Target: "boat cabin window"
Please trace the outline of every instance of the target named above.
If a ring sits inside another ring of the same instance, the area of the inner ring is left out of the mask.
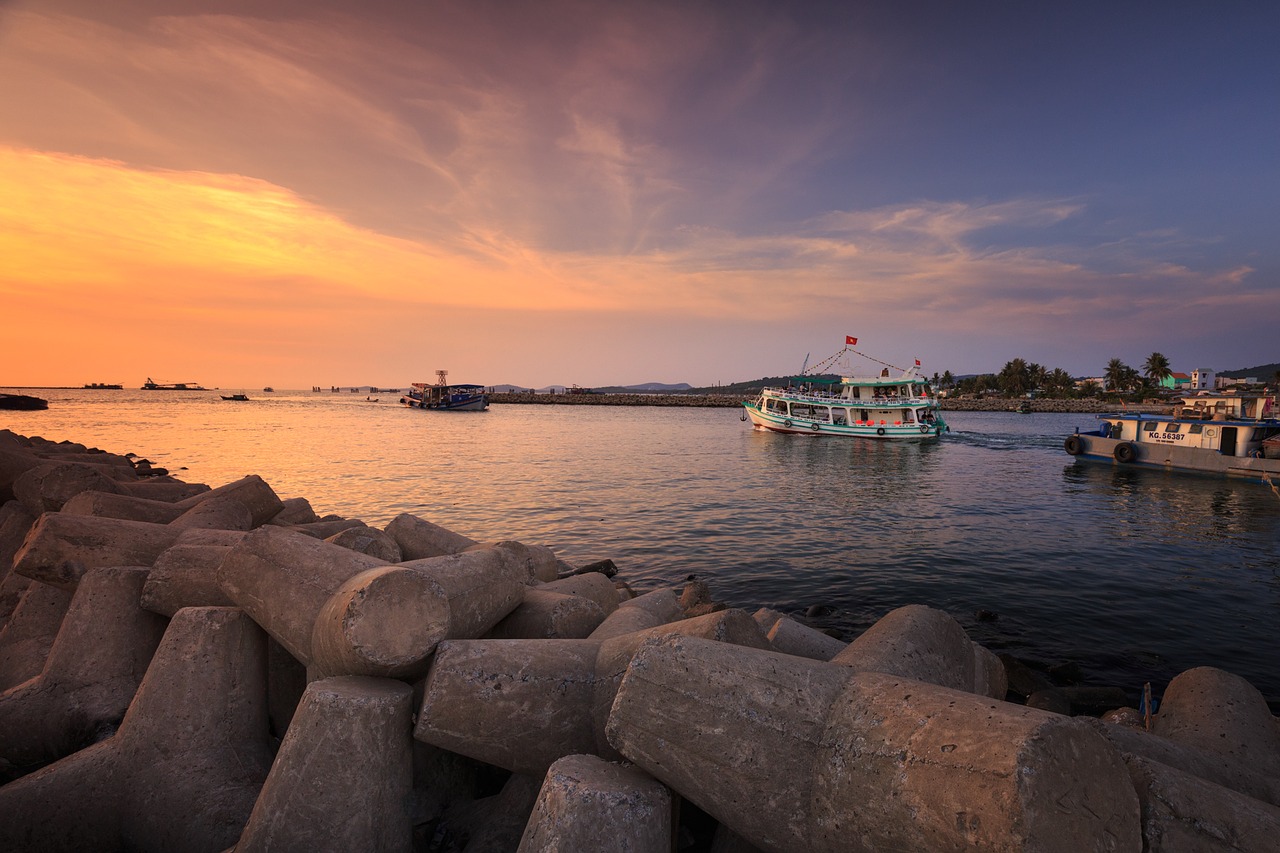
[[[1204,425],[1199,423],[1188,424],[1188,434],[1194,435],[1203,433]]]
[[[1142,428],[1144,432],[1154,432],[1158,430],[1158,422],[1144,422]]]
[[[766,406],[769,411],[785,414],[787,409],[787,405],[785,401],[773,398],[768,398],[766,402]]]
[[[1166,424],[1164,432],[1168,433],[1176,433],[1180,431],[1180,424],[1173,422],[1169,422],[1171,423]]]
[[[793,417],[807,418],[811,417],[811,410],[809,406],[793,404],[791,408],[791,413]]]

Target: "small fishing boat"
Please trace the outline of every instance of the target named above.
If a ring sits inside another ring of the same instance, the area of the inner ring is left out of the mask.
[[[1013,412],[1021,414],[1029,414],[1033,412],[1030,401],[1022,401],[1016,406],[1012,408]]]
[[[206,389],[198,383],[178,382],[180,383],[156,383],[149,376],[140,390],[164,390],[187,391],[205,391]]]
[[[444,411],[482,411],[488,409],[488,397],[484,390],[484,386],[472,384],[448,384],[446,370],[437,370],[437,380],[436,384],[412,383],[411,389],[398,401],[405,406],[415,408]]]
[[[786,387],[764,388],[754,400],[744,402],[743,420],[750,420],[755,429],[786,433],[896,440],[934,438],[949,430],[939,411],[938,399],[932,393],[927,380],[918,375],[920,361],[910,368],[898,368],[850,348],[857,343],[857,338],[847,337],[845,348],[811,369],[802,366],[801,375],[791,378]],[[846,366],[848,355],[857,355],[883,366],[878,376],[829,376],[824,371],[837,365]]]
[[[220,395],[222,400],[227,401],[250,401],[246,394],[242,393],[237,393],[230,395]]]
[[[1132,412],[1099,415],[1099,429],[1068,436],[1063,443],[1066,452],[1078,458],[1112,463],[1208,473],[1263,481],[1280,477],[1280,422],[1277,418],[1275,395],[1266,393],[1203,393],[1182,399],[1171,414]]]

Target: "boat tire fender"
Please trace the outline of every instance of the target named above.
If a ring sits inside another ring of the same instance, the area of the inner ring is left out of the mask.
[[[877,435],[880,436],[884,436],[886,431],[883,427],[879,427],[881,428],[877,428]]]
[[[1076,435],[1072,435],[1067,437],[1064,443],[1064,448],[1067,453],[1074,456],[1079,455],[1084,451],[1083,441]]]
[[[788,419],[783,421],[783,425],[788,428],[792,427],[792,421]]]
[[[815,422],[811,424],[811,429],[816,432],[819,431],[820,427],[819,424]]]
[[[1119,463],[1126,464],[1135,461],[1137,454],[1136,449],[1132,443],[1124,442],[1117,445],[1113,452],[1114,457]]]
[[[922,434],[927,434],[929,431],[929,427],[922,424],[919,429]]]

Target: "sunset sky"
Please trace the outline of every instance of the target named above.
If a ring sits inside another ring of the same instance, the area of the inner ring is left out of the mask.
[[[919,357],[927,374],[994,372],[1013,357],[1098,376],[1112,357],[1136,366],[1158,350],[1180,371],[1248,367],[1280,360],[1280,4],[1232,2],[696,2],[337,0],[0,0],[0,386],[191,380],[218,387],[407,384],[448,368],[452,380],[496,384],[728,383],[791,372],[839,349],[848,333],[870,354],[899,365]]]

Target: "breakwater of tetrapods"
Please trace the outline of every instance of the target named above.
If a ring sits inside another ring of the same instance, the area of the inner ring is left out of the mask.
[[[495,404],[629,406],[728,408],[741,407],[744,400],[755,395],[703,394],[579,393],[495,393],[490,395],[490,401]],[[1090,399],[1035,399],[1027,402],[1032,413],[1091,413],[1100,414],[1121,411],[1136,411],[1163,413],[1170,411],[1171,407],[1167,402],[1154,400],[1138,404],[1126,404]],[[1001,398],[972,399],[944,398],[940,401],[940,408],[944,411],[1005,412],[1013,410],[1021,401]]]
[[[600,850],[873,851],[886,850],[1272,850],[1280,825],[1280,729],[1259,692],[1239,676],[1207,666],[1185,671],[1143,706],[1075,716],[1078,706],[1105,707],[1108,698],[1037,686],[1018,666],[978,645],[947,613],[919,605],[898,607],[846,644],[782,613],[725,607],[705,583],[636,590],[608,562],[571,566],[541,542],[482,542],[406,513],[379,528],[336,515],[319,515],[304,497],[281,497],[256,474],[214,487],[183,482],[141,460],[80,445],[0,432],[0,767],[0,847],[6,850]]]

